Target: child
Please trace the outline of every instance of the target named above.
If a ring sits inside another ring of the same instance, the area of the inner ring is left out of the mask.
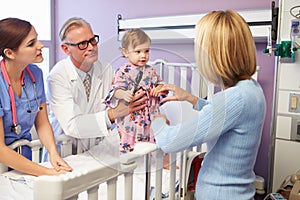
[[[147,107],[143,110],[134,112],[123,118],[117,120],[118,130],[120,137],[121,137],[120,150],[122,152],[132,151],[134,147],[135,143],[143,141],[144,142],[150,142],[154,143],[154,136],[152,131],[150,128],[150,124],[155,114],[159,114],[160,97],[157,91],[164,83],[154,68],[146,64],[148,62],[149,58],[150,47],[151,41],[148,35],[140,29],[133,29],[126,32],[122,40],[122,48],[121,50],[124,57],[128,58],[128,63],[118,69],[114,77],[110,92],[106,99],[107,106],[110,106],[110,99],[113,97],[119,99],[123,99],[129,103],[134,93],[144,90],[149,99],[147,103]]]

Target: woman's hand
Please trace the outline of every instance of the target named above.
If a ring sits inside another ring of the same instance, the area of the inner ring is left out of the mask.
[[[150,90],[150,96],[158,97],[162,95],[167,95],[168,93],[168,91],[159,92],[160,90],[163,86],[162,84],[158,84],[158,85]]]
[[[165,97],[162,101],[162,103],[164,103],[168,101],[187,101],[194,105],[197,103],[198,99],[197,97],[191,94],[185,90],[174,84],[165,84],[157,91],[160,93],[173,92],[173,96],[169,96]]]

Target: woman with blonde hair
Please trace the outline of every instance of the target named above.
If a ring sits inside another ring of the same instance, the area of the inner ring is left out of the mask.
[[[253,170],[260,142],[265,115],[266,105],[263,91],[258,82],[250,77],[256,72],[256,49],[250,29],[244,19],[234,10],[210,12],[201,19],[196,26],[195,51],[196,60],[201,74],[204,78],[222,89],[208,101],[195,96],[175,85],[164,85],[159,92],[173,91],[173,95],[164,99],[164,101],[187,101],[193,104],[194,109],[199,110],[198,117],[194,118],[187,122],[174,126],[167,125],[165,119],[158,115],[151,125],[153,129],[158,147],[167,153],[180,151],[195,146],[207,143],[207,152],[197,179],[196,198],[212,200],[219,199],[239,199],[248,200],[253,199],[255,192],[253,184],[255,177]]]

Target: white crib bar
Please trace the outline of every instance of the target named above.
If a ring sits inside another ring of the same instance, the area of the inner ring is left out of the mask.
[[[205,89],[202,87],[200,88],[200,75],[198,69],[196,67],[192,67],[192,73],[191,88],[191,93],[196,96],[204,97],[202,95],[200,96],[200,89]]]
[[[181,159],[181,165],[180,165],[182,169],[181,170],[180,176],[182,192],[182,195],[184,198],[187,192],[187,183],[186,178],[187,174],[186,172],[187,168],[186,166],[186,162],[182,162],[185,161],[187,161],[187,151],[189,150],[185,150],[182,152]]]
[[[158,68],[159,66],[159,73],[163,81],[165,79],[164,75],[165,77],[164,70],[164,63],[162,62],[160,62]]]
[[[180,75],[181,79],[180,80],[180,87],[186,90],[187,90],[187,68],[185,67],[181,67],[180,70],[181,70],[180,73],[181,71]]]
[[[158,149],[156,152],[156,167],[155,182],[156,180],[155,186],[156,192],[155,196],[155,200],[161,200],[162,198],[162,186],[163,166],[163,156],[164,154],[162,150]]]
[[[135,168],[136,170],[137,164],[134,162],[129,162],[125,164],[121,164],[121,167],[119,171],[119,176],[122,175],[124,175],[124,200],[132,200],[133,198],[133,175]],[[113,199],[109,197],[108,197],[108,200]],[[127,155],[123,155],[123,157],[129,156]],[[109,195],[109,190],[108,193]],[[116,190],[115,191],[116,193]]]
[[[60,148],[61,148],[61,152],[60,152],[62,157],[64,157],[68,156],[72,154],[72,138],[63,134],[55,138],[56,140],[56,142],[60,142],[61,143]]]
[[[133,173],[125,173],[124,176],[125,180],[124,178],[124,185],[128,187],[126,189],[125,187],[125,192],[124,196],[125,200],[132,200],[133,194],[132,196],[133,186]]]
[[[169,190],[169,199],[171,200],[175,200],[175,195],[176,191],[175,191],[176,175],[176,153],[171,153],[170,156],[170,173]]]
[[[144,154],[144,160],[145,176],[145,200],[150,200],[150,188],[151,184],[150,186],[151,172],[151,156],[150,154],[146,154],[145,156]]]
[[[88,196],[88,200],[97,200],[98,198],[98,193],[99,185],[97,185],[87,190]]]
[[[173,84],[175,84],[175,67],[173,66],[168,66],[169,74],[168,72],[169,77],[167,78],[169,78],[168,83]],[[165,64],[164,67],[166,67]]]
[[[117,188],[117,178],[113,178],[113,179],[107,181],[107,188],[108,200],[116,200],[117,198],[116,194]],[[98,199],[98,195],[97,198],[94,200]]]

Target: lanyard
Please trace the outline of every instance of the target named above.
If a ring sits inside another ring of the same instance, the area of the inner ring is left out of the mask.
[[[13,127],[15,127],[19,126],[17,120],[16,106],[13,89],[10,81],[9,78],[5,65],[5,60],[2,60],[1,63],[1,67],[4,79],[8,84],[8,91],[10,99],[12,114]],[[26,68],[25,68],[29,75],[31,79],[33,84],[35,85],[35,81],[34,77],[32,73],[29,69],[27,65]],[[21,75],[21,83],[22,87],[25,87],[24,78],[24,70]],[[15,131],[16,133],[20,132],[20,129],[19,131]]]

